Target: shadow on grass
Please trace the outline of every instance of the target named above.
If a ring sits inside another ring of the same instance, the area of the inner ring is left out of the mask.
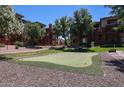
[[[112,43],[114,44],[111,43],[107,44],[103,44],[99,46],[105,48],[118,47],[124,47],[124,45],[122,44],[114,43],[116,44]]]
[[[108,61],[107,60],[106,65],[112,66],[116,66],[117,67],[116,70],[121,72],[124,73],[124,59],[122,60],[121,60],[117,59],[119,60],[114,60]]]
[[[72,48],[74,49],[70,48],[65,49],[67,48],[50,48],[56,50],[60,50],[64,52],[96,52],[87,48],[83,49],[84,48]]]
[[[4,55],[0,54],[0,60],[4,61],[9,60],[13,59],[10,57],[8,57]]]
[[[91,65],[87,67],[78,68],[80,67],[74,67],[62,65],[55,64],[46,62],[39,62],[29,61],[31,62],[27,61],[17,61],[16,63],[28,65],[40,67],[45,68],[53,69],[63,71],[74,72],[79,73],[83,74],[82,73],[91,75],[95,75],[98,76],[103,75],[102,69],[101,66],[101,60],[99,56],[97,55],[96,55],[92,57],[92,61],[93,61],[92,65]]]

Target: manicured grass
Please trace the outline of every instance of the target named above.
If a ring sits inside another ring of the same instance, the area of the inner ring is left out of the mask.
[[[96,55],[96,53],[77,53],[67,52],[65,53],[60,53],[54,54],[43,56],[34,57],[19,59],[22,61],[27,61],[40,62],[44,62],[51,63],[55,64],[68,66],[75,67],[83,67],[90,66],[92,63],[92,56]]]
[[[106,52],[111,49],[113,49],[113,47],[104,47],[96,46],[98,47],[90,48],[83,48],[85,49],[81,48],[83,49],[71,48],[64,48],[59,50],[62,50],[64,52],[82,52],[86,53],[87,51],[87,53],[92,52]],[[118,51],[124,51],[124,47],[116,47],[114,48]]]
[[[95,52],[106,52],[114,47],[101,47],[97,46],[99,47],[89,48],[90,51]],[[116,47],[114,48],[118,51],[124,51],[124,47]]]

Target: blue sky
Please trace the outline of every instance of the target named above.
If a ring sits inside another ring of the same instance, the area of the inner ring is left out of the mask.
[[[16,5],[18,6],[13,6],[13,7],[15,11],[16,12],[21,14],[26,17],[24,19],[34,22],[34,21],[38,21],[43,23],[47,25],[50,23],[54,23],[55,20],[63,16],[73,16],[73,12],[78,9],[83,8],[84,8],[88,9],[91,15],[92,15],[93,21],[99,21],[100,19],[100,18],[108,16],[110,16],[109,11],[110,13],[110,9],[103,7],[105,6],[99,5],[85,5],[87,6],[83,5],[80,6],[76,5],[60,6],[61,5],[56,6],[52,5],[54,6],[50,5],[52,6],[48,5],[48,6],[39,5],[41,6],[33,5]]]

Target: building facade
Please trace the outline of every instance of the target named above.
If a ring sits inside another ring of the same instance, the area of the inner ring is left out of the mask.
[[[94,30],[90,32],[86,33],[88,34],[82,37],[82,41],[84,37],[85,39],[86,37],[87,42],[89,42],[89,43],[93,41],[97,44],[101,45],[104,44],[123,44],[124,42],[124,31],[115,31],[114,28],[115,27],[119,26],[120,22],[119,24],[118,17],[116,16],[109,16],[111,17],[107,17],[101,18],[99,22],[95,22],[94,26]],[[74,38],[72,34],[71,39],[71,43],[72,41],[71,45],[74,46],[79,46],[79,39],[78,35],[75,35]]]
[[[45,32],[43,37],[40,39],[39,40],[36,45],[42,45],[49,46],[53,46],[59,44],[56,42],[58,42],[56,38],[56,35],[53,29],[52,24],[48,25],[50,26],[46,28],[45,29],[46,25],[39,22],[33,22],[39,24],[41,27],[41,29],[44,28],[46,32]],[[10,35],[14,37],[12,38],[6,39],[6,37],[4,34],[3,36],[1,32],[0,34],[0,43],[12,45],[15,44],[16,41],[19,41],[26,42],[24,38],[23,40],[24,35],[25,36],[24,34],[22,38],[22,35],[22,34],[19,36],[18,36],[15,34]],[[29,22],[31,22],[23,19],[25,17],[23,15],[16,13],[16,16],[19,21],[24,23],[25,24]],[[16,38],[17,36],[18,38],[19,39]]]
[[[111,44],[115,43],[116,44],[120,43],[124,43],[124,32],[122,31],[116,31],[115,32],[114,27],[117,27],[119,24],[118,17],[114,16],[109,16],[111,17],[105,17],[100,19],[100,22],[96,25],[93,27],[95,28],[94,31],[94,39],[93,39],[96,43],[101,44]]]
[[[45,32],[43,37],[39,40],[39,45],[49,46],[53,46],[57,45],[57,42],[56,35],[53,29],[52,24],[51,25],[50,23],[48,28],[45,28],[45,31],[47,32]]]
[[[91,42],[93,41],[98,44],[111,44],[116,43],[116,44],[120,43],[123,44],[124,42],[124,31],[115,31],[113,28],[118,26],[119,24],[118,17],[114,16],[109,16],[111,17],[107,17],[101,18],[99,22],[95,22],[94,26],[94,30],[90,32],[88,32],[88,34],[82,36],[82,42]],[[64,41],[63,40],[61,41],[62,40],[57,40],[55,31],[54,31],[51,23],[46,29],[45,26],[45,25],[41,23],[37,23],[41,25],[41,28],[44,28],[46,32],[45,32],[43,37],[37,42],[38,45],[53,46],[61,44],[63,44]],[[71,40],[71,45],[74,46],[79,46],[80,44],[78,35],[76,35],[72,36],[74,35],[70,36]],[[6,40],[6,38],[2,35],[0,35],[0,43],[9,44],[14,44],[13,40]],[[24,24],[28,22],[29,21],[23,20],[24,16],[20,15],[21,14],[16,14],[16,16],[20,21],[24,23]],[[18,36],[18,38],[22,39],[22,36]]]

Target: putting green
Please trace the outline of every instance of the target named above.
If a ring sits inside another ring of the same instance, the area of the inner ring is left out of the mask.
[[[67,52],[65,53],[60,53],[52,54],[44,56],[33,57],[27,58],[23,58],[19,60],[22,61],[28,61],[28,62],[30,61],[33,62],[31,61],[36,62],[44,62],[51,63],[55,64],[68,66],[75,67],[86,67],[91,65],[92,63],[92,56],[96,55],[96,53],[77,53]]]

